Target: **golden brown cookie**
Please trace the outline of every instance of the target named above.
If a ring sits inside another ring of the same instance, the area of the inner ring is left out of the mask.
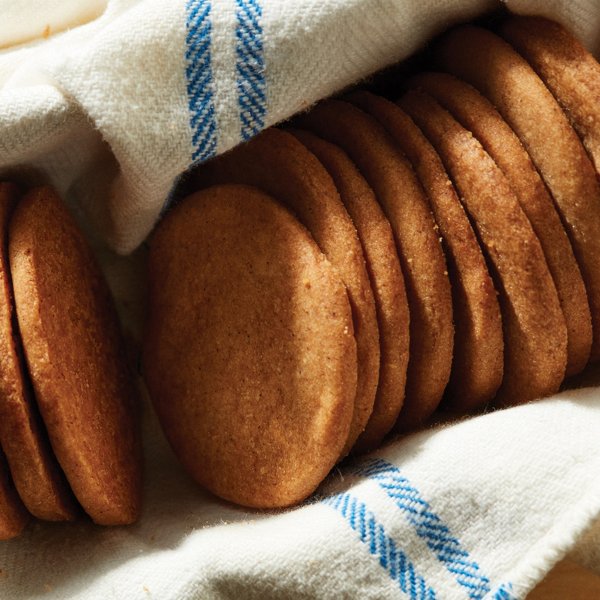
[[[481,408],[494,397],[502,382],[503,372],[503,345],[502,320],[494,286],[477,239],[463,207],[437,153],[410,117],[395,104],[385,99],[366,92],[356,92],[347,99],[375,117],[391,135],[411,163],[428,197],[431,208],[444,242],[452,286],[455,330],[454,356],[445,405],[452,410],[464,412]]]
[[[566,325],[557,294],[539,241],[504,175],[477,140],[431,97],[422,92],[411,90],[398,102],[423,131],[439,154],[459,193],[466,210],[471,218],[493,269],[503,318],[505,353],[504,379],[496,400],[501,404],[515,404],[551,394],[557,391],[564,377],[567,358],[567,336]]]
[[[500,34],[530,63],[563,108],[569,120],[579,135],[595,166],[596,171],[600,176],[600,65],[577,38],[559,23],[540,17],[531,17],[515,16],[504,22],[500,29]]]
[[[26,359],[38,406],[54,452],[78,501],[96,523],[109,525],[131,523],[137,518],[140,506],[141,484],[141,466],[137,420],[134,406],[136,391],[127,368],[116,315],[108,289],[89,247],[60,199],[49,187],[31,190],[18,204],[9,225],[9,252],[16,311]]]
[[[422,424],[439,405],[450,375],[453,346],[452,300],[445,259],[425,194],[409,164],[394,142],[375,119],[347,102],[331,100],[320,104],[309,113],[298,118],[297,124],[336,144],[346,151],[372,188],[392,227],[404,276],[410,313],[410,344],[405,399],[397,424],[398,429],[406,431]]]
[[[600,359],[600,243],[600,187],[594,168],[581,143],[557,102],[531,67],[510,45],[491,32],[473,26],[464,26],[445,34],[435,48],[435,59],[441,67],[472,84],[492,102],[518,136],[552,195],[572,245],[586,287],[591,313],[593,332],[591,360]]]
[[[353,223],[342,203],[334,183],[322,164],[292,134],[276,129],[269,129],[245,144],[199,168],[194,179],[195,189],[218,183],[235,183],[253,185],[263,190],[291,209],[303,225],[308,229],[323,252],[338,272],[347,288],[353,314],[358,360],[358,377],[355,410],[347,443],[342,454],[347,454],[366,425],[373,409],[379,374],[379,338],[374,298],[365,264],[364,254]]]
[[[30,520],[30,516],[21,501],[13,485],[5,458],[0,450],[0,540],[9,540],[19,535]]]
[[[194,478],[218,496],[249,507],[272,508],[295,504],[311,494],[338,460],[348,434],[354,408],[357,368],[351,309],[342,281],[304,227],[289,212],[263,192],[245,185],[214,186],[191,195],[167,214],[151,239],[149,259],[149,311],[143,351],[144,376],[164,430],[178,457]]]
[[[568,336],[568,350],[567,375],[572,375],[581,371],[588,362],[592,341],[591,316],[584,283],[573,250],[552,199],[526,151],[515,134],[487,99],[477,92],[474,88],[450,75],[441,73],[425,73],[412,78],[410,85],[421,89],[432,96],[467,129],[471,131],[507,178],[534,230],[539,239],[558,293],[567,326]]]
[[[293,134],[316,156],[325,167],[335,183],[342,201],[353,221],[363,248],[376,305],[380,344],[380,357],[379,380],[373,411],[365,428],[352,449],[356,452],[366,452],[377,447],[396,422],[403,403],[409,344],[409,313],[403,277],[391,227],[369,186],[347,154],[336,146],[306,131],[292,130]]]
[[[76,514],[76,506],[71,492],[49,444],[45,430],[38,411],[25,367],[14,307],[8,259],[8,223],[18,197],[16,187],[8,184],[0,184],[0,399],[0,441],[10,467],[11,475],[20,497],[30,513],[41,519],[56,521],[73,519]]]

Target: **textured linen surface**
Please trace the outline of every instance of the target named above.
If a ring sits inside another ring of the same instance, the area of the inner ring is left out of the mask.
[[[306,505],[280,513],[249,512],[215,499],[190,481],[172,456],[147,406],[145,411],[146,481],[144,513],[138,524],[127,528],[101,529],[88,524],[33,524],[22,538],[0,545],[0,598],[164,599],[219,598],[522,598],[565,553],[594,569],[600,565],[598,518],[600,514],[600,396],[593,372],[586,381],[590,386],[532,404],[430,429],[389,444],[385,449],[337,469]],[[176,179],[193,164],[224,151],[328,95],[412,53],[438,31],[502,6],[495,0],[289,0],[123,0],[41,3],[0,0],[0,14],[7,15],[0,36],[0,175],[30,182],[50,181],[80,209],[93,230],[117,252],[126,254],[140,245],[164,209]],[[600,9],[596,1],[516,0],[506,3],[512,11],[556,17],[577,32],[592,51],[600,51]],[[131,338],[139,339],[143,248],[127,259],[99,249]]]

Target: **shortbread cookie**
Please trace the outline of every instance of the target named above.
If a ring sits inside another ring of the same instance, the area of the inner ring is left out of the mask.
[[[463,207],[437,153],[412,120],[396,104],[367,92],[356,92],[347,99],[374,116],[392,136],[411,163],[426,192],[445,247],[453,295],[455,334],[454,357],[445,406],[451,410],[465,412],[481,408],[494,397],[502,382],[503,374],[503,345],[502,320],[494,286],[478,241]]]
[[[496,402],[505,405],[524,402],[556,392],[564,377],[567,358],[567,334],[565,321],[554,285],[539,241],[504,175],[477,140],[431,97],[422,92],[412,90],[402,97],[399,103],[423,131],[439,154],[459,193],[466,210],[471,218],[494,271],[503,320],[505,348],[504,378]]]
[[[347,289],[353,312],[358,361],[358,379],[354,415],[347,443],[342,454],[347,454],[366,425],[373,409],[378,380],[379,362],[379,339],[375,303],[365,263],[363,251],[355,228],[339,197],[335,184],[321,163],[292,134],[276,129],[269,129],[245,144],[199,168],[194,179],[195,189],[218,183],[235,183],[253,185],[269,194],[288,207],[309,231],[323,252],[338,272]]]
[[[440,402],[450,375],[453,346],[452,300],[445,259],[439,239],[439,235],[423,190],[409,164],[392,139],[375,119],[347,102],[331,100],[320,104],[309,113],[298,118],[297,124],[342,147],[355,163],[373,190],[389,221],[393,230],[404,275],[410,314],[410,343],[405,400],[397,424],[398,430],[405,431],[421,425],[433,412]]]
[[[127,368],[116,315],[108,289],[87,243],[77,228],[63,203],[50,188],[39,188],[28,193],[15,208],[9,227],[9,253],[16,309],[26,360],[38,405],[54,452],[78,501],[96,523],[109,525],[131,523],[137,518],[140,506],[141,472],[138,426],[134,405],[136,391]]]
[[[337,461],[346,442],[353,413],[357,373],[356,352],[350,304],[342,281],[306,230],[287,210],[261,191],[244,185],[213,186],[187,197],[166,216],[151,239],[149,258],[149,309],[143,356],[144,376],[164,430],[179,459],[194,478],[218,496],[249,507],[272,508],[296,504],[311,494]]]
[[[0,540],[8,540],[18,536],[23,530],[31,518],[21,501],[15,489],[4,456],[0,450]]]
[[[354,452],[365,452],[377,447],[396,422],[403,403],[409,345],[409,314],[404,281],[391,227],[376,199],[372,190],[345,152],[336,146],[306,131],[293,129],[292,133],[323,163],[335,183],[341,198],[355,225],[363,248],[377,310],[380,345],[380,357],[379,380],[373,411],[365,429],[359,437],[354,447]]]
[[[600,242],[600,187],[595,170],[581,142],[555,99],[527,62],[506,42],[491,32],[473,26],[464,26],[445,34],[435,48],[435,59],[441,67],[472,84],[490,99],[520,139],[552,195],[571,242],[586,287],[591,313],[593,332],[591,360],[600,359]]]
[[[73,519],[76,513],[76,505],[70,489],[52,451],[37,408],[26,370],[15,316],[8,256],[8,223],[18,197],[16,187],[6,184],[0,184],[0,400],[0,441],[10,467],[11,475],[20,497],[30,513],[41,519],[56,521]]]
[[[513,45],[518,51],[530,63],[563,108],[569,120],[579,135],[595,166],[596,171],[600,176],[600,65],[577,38],[560,24],[541,17],[519,17],[509,18],[500,28],[501,35]]]
[[[558,293],[567,326],[568,336],[568,350],[567,375],[572,375],[581,371],[588,362],[592,341],[591,316],[584,283],[571,245],[552,199],[526,151],[515,134],[487,99],[477,92],[474,88],[450,75],[441,73],[425,73],[412,78],[410,85],[421,89],[432,96],[445,108],[467,129],[471,131],[507,178],[534,230],[539,239]]]

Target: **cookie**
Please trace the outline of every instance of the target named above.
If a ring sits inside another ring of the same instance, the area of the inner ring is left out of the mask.
[[[506,178],[478,141],[431,97],[422,92],[411,90],[400,99],[399,104],[415,121],[438,152],[459,193],[466,210],[473,222],[492,269],[502,312],[505,348],[505,365],[502,385],[496,397],[496,403],[504,405],[516,404],[552,394],[558,390],[565,373],[567,357],[567,331],[558,296],[543,253],[541,245]]]
[[[219,183],[236,183],[256,186],[286,205],[309,231],[325,255],[339,273],[347,289],[353,312],[358,361],[358,377],[354,416],[343,455],[347,454],[366,425],[373,409],[379,375],[379,337],[375,304],[362,248],[352,221],[341,201],[334,183],[322,164],[292,134],[276,129],[269,129],[230,152],[200,167],[193,182],[196,189]]]
[[[563,108],[570,122],[579,135],[595,167],[596,171],[600,176],[600,65],[577,38],[559,23],[540,17],[510,17],[500,28],[500,33],[531,65]]]
[[[396,427],[400,432],[412,429],[422,424],[433,412],[440,402],[450,375],[453,346],[452,300],[445,259],[434,222],[423,190],[409,164],[394,142],[375,119],[347,102],[331,100],[319,104],[309,113],[298,118],[296,122],[298,126],[310,130],[345,150],[368,182],[388,219],[394,234],[405,281],[410,315],[410,340],[405,399]]]
[[[585,284],[591,311],[593,337],[591,360],[600,359],[600,243],[600,187],[595,170],[581,142],[555,99],[527,62],[507,43],[493,33],[477,27],[465,26],[456,29],[445,35],[434,48],[435,59],[442,68],[472,84],[490,100],[517,135],[530,156],[552,196],[571,243]]]
[[[72,493],[54,456],[36,405],[26,371],[14,309],[8,255],[8,223],[18,197],[16,188],[8,184],[0,184],[0,292],[2,296],[0,303],[0,441],[10,467],[11,475],[20,497],[30,513],[40,519],[57,521],[73,519],[77,512]]]
[[[285,208],[261,191],[240,184],[209,187],[186,198],[167,215],[151,238],[149,257],[149,306],[143,353],[144,377],[166,435],[179,459],[195,479],[218,496],[249,507],[274,508],[296,504],[311,494],[338,460],[347,439],[354,408],[357,372],[356,352],[350,303],[341,279],[306,230]]]
[[[16,311],[24,352],[38,407],[44,422],[52,448],[77,500],[96,523],[108,525],[131,523],[137,518],[140,506],[141,472],[138,425],[133,404],[136,394],[124,356],[117,319],[108,289],[87,243],[58,196],[50,188],[38,188],[28,193],[17,205],[9,225],[9,253]]]
[[[437,153],[410,117],[395,104],[385,99],[366,92],[358,92],[350,95],[347,99],[375,117],[390,134],[411,163],[426,193],[443,241],[452,285],[455,329],[454,358],[444,406],[452,411],[467,412],[483,407],[493,398],[501,384],[503,375],[503,345],[502,320],[494,286],[478,241],[463,207]]]
[[[354,446],[353,451],[358,453],[372,450],[378,446],[397,420],[404,398],[409,341],[409,314],[403,277],[391,227],[376,199],[372,190],[345,152],[336,146],[306,131],[296,129],[291,131],[319,160],[325,167],[335,183],[341,198],[355,226],[363,248],[376,305],[380,345],[379,381],[373,411],[366,426]]]
[[[8,540],[18,536],[23,531],[30,519],[29,515],[22,503],[14,487],[3,453],[0,450],[0,540]]]
[[[488,100],[467,84],[447,74],[439,73],[426,73],[414,77],[410,83],[411,87],[417,87],[432,96],[467,129],[471,131],[503,172],[516,195],[540,242],[556,287],[567,326],[568,338],[568,357],[566,375],[572,375],[581,371],[588,362],[592,341],[591,316],[584,283],[571,245],[549,192],[519,139]]]

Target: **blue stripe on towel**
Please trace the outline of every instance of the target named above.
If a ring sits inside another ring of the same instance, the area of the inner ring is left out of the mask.
[[[467,591],[469,598],[479,600],[491,591],[490,580],[482,573],[478,564],[473,560],[457,538],[452,535],[448,526],[444,524],[439,516],[433,512],[428,502],[423,499],[418,491],[400,472],[398,468],[382,459],[371,459],[353,468],[353,473],[373,480],[385,492],[406,515],[409,522],[415,527],[416,531],[461,586]]]
[[[211,61],[211,39],[212,27],[210,18],[211,8],[211,0],[186,0],[186,35],[185,70],[193,149],[192,154],[192,162],[202,162],[215,154],[217,145],[217,132],[213,93],[213,83]]]
[[[507,583],[498,587],[493,594],[492,597],[493,600],[516,600],[516,598],[512,592],[512,583]]]
[[[246,141],[261,131],[265,126],[266,103],[265,61],[263,52],[262,8],[259,0],[236,0],[237,9],[236,14],[237,19],[236,36],[236,70],[241,139]]]
[[[382,524],[378,523],[373,513],[367,509],[365,504],[348,493],[342,493],[323,499],[322,503],[331,507],[339,512],[353,530],[358,533],[359,539],[367,548],[370,554],[377,557],[381,566],[398,585],[401,590],[413,600],[435,600],[436,596],[435,591],[427,585],[425,580],[417,571],[413,564],[396,544],[386,533]]]

